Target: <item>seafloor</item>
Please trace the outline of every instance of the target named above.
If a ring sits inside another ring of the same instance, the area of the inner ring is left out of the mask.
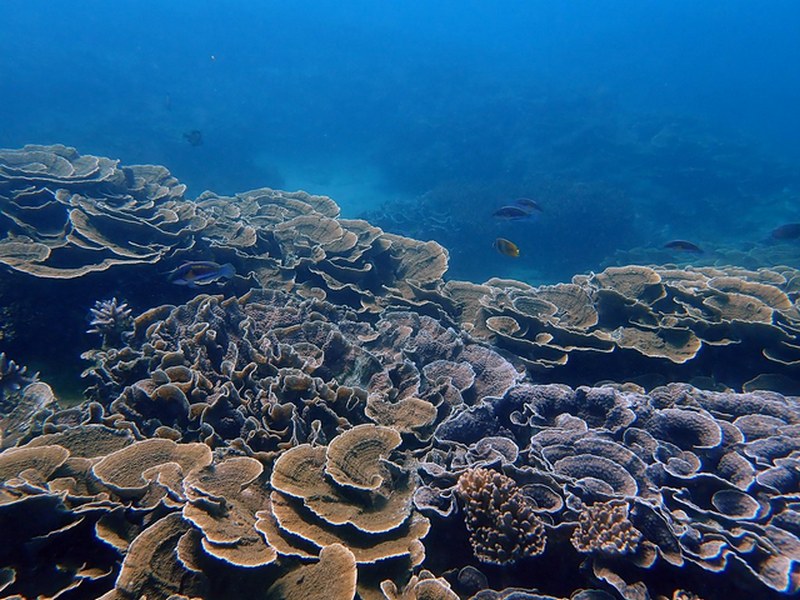
[[[0,591],[5,598],[202,599],[240,598],[437,600],[442,599],[741,599],[782,597],[800,592],[800,400],[793,396],[800,387],[800,272],[792,268],[620,266],[558,285],[535,286],[497,278],[480,284],[445,279],[449,256],[442,246],[384,232],[366,221],[341,219],[337,205],[328,197],[261,188],[226,198],[207,191],[193,200],[163,166],[126,166],[59,146],[0,151],[0,394]],[[232,264],[237,275],[197,288],[170,284],[168,274],[189,260]]]

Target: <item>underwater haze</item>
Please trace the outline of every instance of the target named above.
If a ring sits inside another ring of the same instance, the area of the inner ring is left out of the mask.
[[[229,194],[261,186],[331,195],[347,217],[364,217],[387,231],[440,242],[451,252],[449,276],[478,281],[494,276],[519,278],[534,283],[570,280],[572,274],[630,262],[745,263],[749,267],[796,261],[795,240],[774,240],[769,233],[777,227],[800,220],[800,68],[800,4],[791,1],[751,2],[746,1],[426,2],[84,1],[5,0],[0,7],[0,147],[61,143],[85,153],[119,158],[126,164],[165,164],[196,196],[206,189]],[[528,218],[508,221],[491,215],[520,197],[534,199],[543,208]],[[689,241],[703,250],[702,256],[663,248],[674,239]],[[495,250],[500,237],[519,247],[518,258]]]

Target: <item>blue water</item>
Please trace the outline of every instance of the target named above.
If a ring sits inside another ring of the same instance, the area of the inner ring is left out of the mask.
[[[517,277],[534,282],[568,280],[572,274],[619,262],[688,258],[652,252],[672,238],[689,239],[706,249],[703,261],[721,263],[743,256],[754,265],[776,262],[773,244],[764,241],[775,226],[800,220],[800,35],[800,4],[791,0],[762,3],[739,1],[436,2],[102,1],[4,0],[0,6],[0,147],[61,143],[131,163],[163,163],[197,195],[205,189],[227,194],[265,185],[332,195],[347,217],[366,217],[388,230],[441,242],[451,253],[451,276],[479,281],[492,276]],[[545,209],[539,218],[516,223],[494,222],[490,212],[518,196],[535,197]],[[499,255],[491,246],[497,236],[513,240],[522,250],[518,260]],[[800,267],[796,240],[780,251],[780,260]],[[202,133],[202,145],[191,145],[183,135],[195,129]]]

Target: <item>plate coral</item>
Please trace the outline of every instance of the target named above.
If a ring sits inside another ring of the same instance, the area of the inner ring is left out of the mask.
[[[437,599],[780,598],[800,593],[800,388],[800,272],[788,267],[760,269],[626,265],[540,287],[496,278],[480,284],[447,279],[448,252],[441,245],[387,233],[365,221],[343,219],[331,198],[264,188],[226,197],[209,192],[187,199],[185,187],[162,166],[127,166],[59,145],[0,151],[0,302],[29,307],[11,315],[0,365],[0,589],[7,598],[198,599],[223,598],[409,600]],[[85,399],[68,407],[47,379],[21,367],[26,349],[43,347],[84,360]],[[171,285],[165,275],[187,260],[231,264],[236,275],[199,290]]]

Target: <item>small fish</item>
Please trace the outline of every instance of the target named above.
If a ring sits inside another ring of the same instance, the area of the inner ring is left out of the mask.
[[[664,244],[664,248],[678,251],[698,254],[702,254],[704,251],[700,247],[693,243],[685,240],[673,240]]]
[[[203,136],[202,131],[198,130],[193,130],[186,132],[182,135],[187,141],[190,145],[195,147],[203,145]]]
[[[169,280],[176,285],[185,285],[191,288],[212,283],[221,279],[231,279],[235,274],[235,269],[232,264],[228,263],[221,265],[214,262],[195,261],[185,263],[169,273]]]
[[[520,251],[517,245],[509,240],[502,238],[497,238],[494,243],[493,246],[497,251],[504,255],[515,258],[520,256]]]
[[[776,240],[792,240],[800,238],[800,223],[789,223],[780,226],[772,230],[771,237]]]
[[[504,206],[492,213],[492,216],[501,220],[521,220],[529,217],[531,213],[520,206],[507,205],[509,206]]]
[[[526,210],[530,213],[537,212],[543,212],[541,205],[535,200],[526,197],[522,197],[515,200],[515,204],[520,207]]]

